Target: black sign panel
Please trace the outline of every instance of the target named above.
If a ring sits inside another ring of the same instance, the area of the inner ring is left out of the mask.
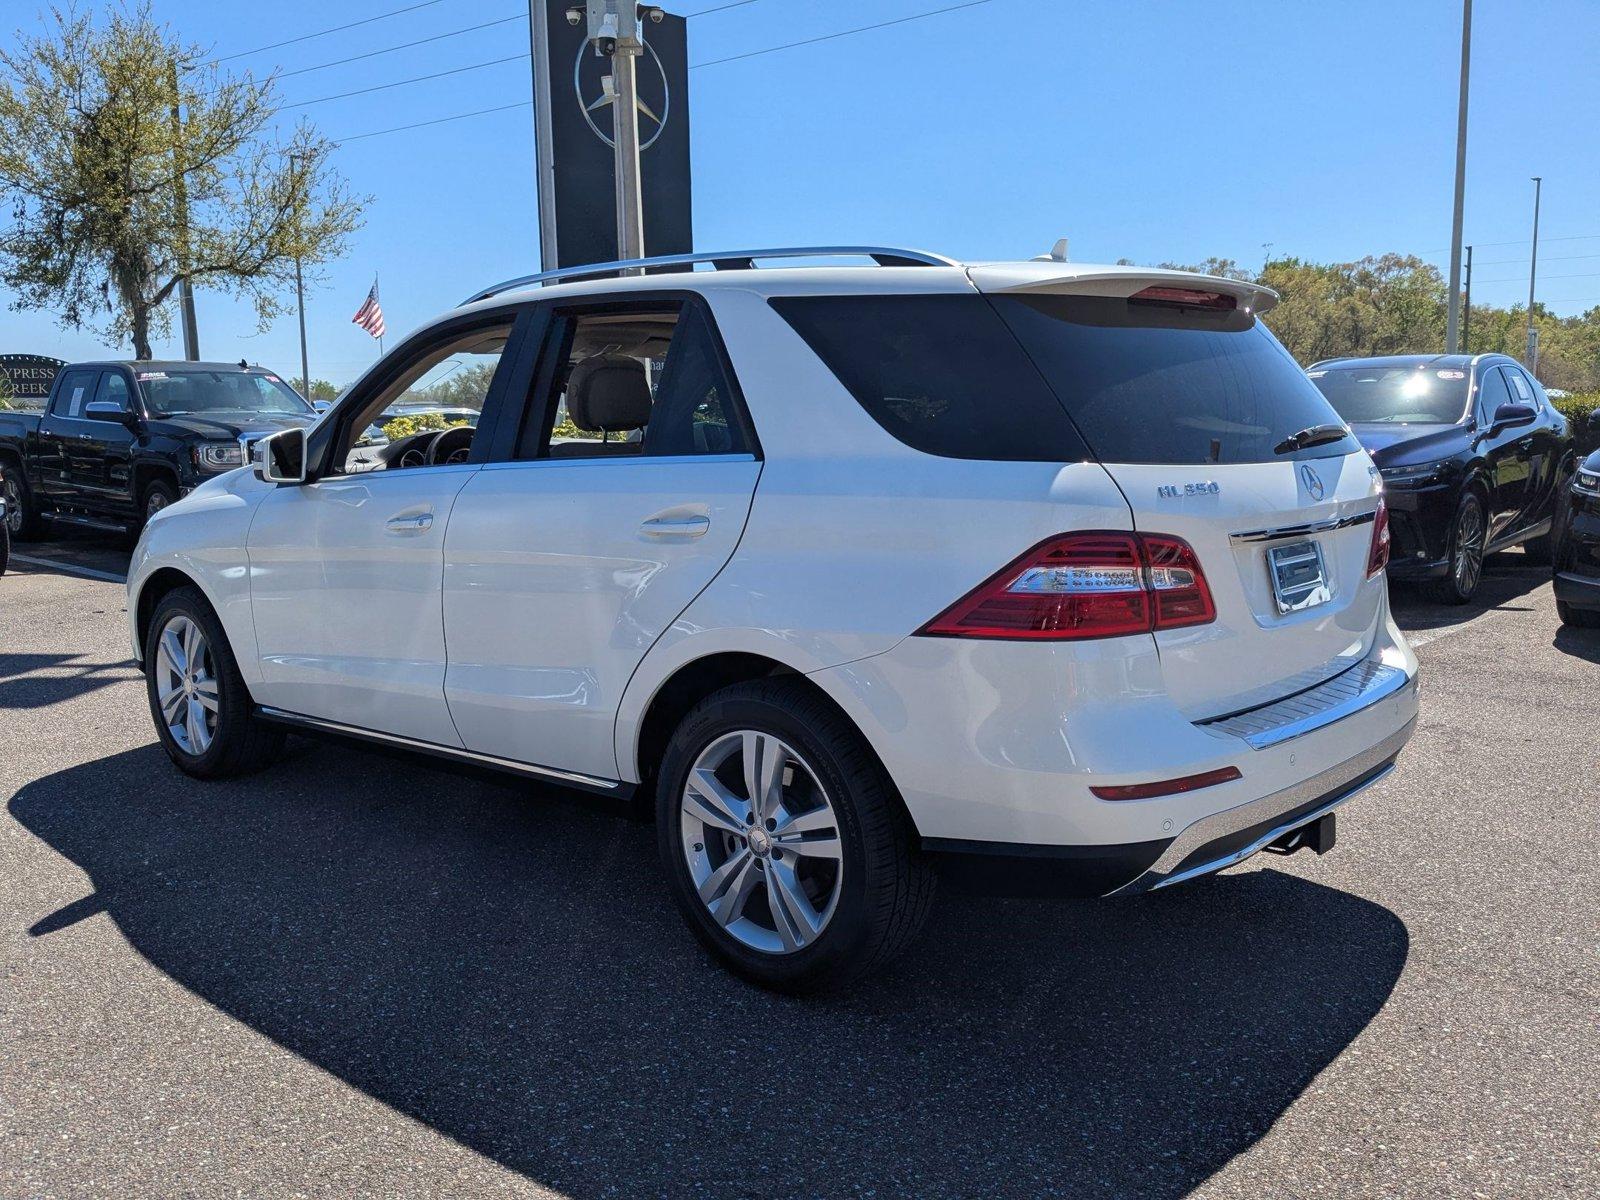
[[[60,368],[66,365],[64,361],[49,357],[27,354],[0,354],[0,407],[8,403],[13,407],[39,408],[48,397],[56,375]]]
[[[541,244],[544,269],[617,259],[612,103],[602,83],[612,60],[595,53],[584,23],[569,25],[565,14],[575,0],[537,0],[536,10],[543,8],[544,45],[535,33],[534,64],[540,171]],[[645,253],[652,256],[693,250],[686,20],[669,14],[659,23],[643,22],[647,49],[637,60]]]

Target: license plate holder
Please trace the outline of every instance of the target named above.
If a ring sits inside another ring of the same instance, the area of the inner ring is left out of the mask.
[[[1321,544],[1314,540],[1306,540],[1268,548],[1267,564],[1275,602],[1280,615],[1304,610],[1331,600]]]

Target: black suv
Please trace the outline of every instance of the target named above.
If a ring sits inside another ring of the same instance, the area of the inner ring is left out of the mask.
[[[1383,477],[1393,542],[1388,572],[1393,580],[1424,580],[1435,599],[1452,604],[1467,603],[1478,589],[1485,555],[1522,543],[1538,562],[1550,562],[1555,505],[1574,469],[1575,450],[1566,419],[1551,405],[1541,386],[1512,358],[1498,354],[1476,355],[1417,355],[1324,360],[1306,372],[1372,456]]]
[[[319,415],[278,374],[242,363],[115,361],[72,364],[59,370],[43,413],[0,411],[0,455],[11,533],[20,540],[38,536],[46,519],[118,531],[136,531],[150,515],[210,477],[247,463],[252,440],[295,425],[311,425]]]

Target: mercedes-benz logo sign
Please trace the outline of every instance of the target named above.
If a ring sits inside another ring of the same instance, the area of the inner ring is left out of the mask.
[[[573,87],[580,109],[589,128],[606,146],[614,148],[615,143],[611,131],[596,122],[593,114],[614,104],[615,95],[610,85],[609,58],[594,54],[589,42],[583,41],[579,46],[573,69]],[[661,109],[659,116],[644,99],[644,88],[641,84],[636,102],[637,111],[641,119],[641,151],[649,149],[660,136],[669,119],[671,102],[670,89],[664,69],[653,47],[645,42],[647,57],[660,81]],[[654,131],[645,136],[646,122],[654,124]],[[595,96],[593,100],[586,99],[586,93]]]
[[[1319,475],[1309,464],[1302,464],[1299,469],[1302,482],[1312,499],[1319,501],[1325,496],[1325,487]]]

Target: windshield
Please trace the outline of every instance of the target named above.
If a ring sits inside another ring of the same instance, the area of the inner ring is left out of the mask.
[[[1097,457],[1107,463],[1231,464],[1340,456],[1360,449],[1293,359],[1262,324],[1245,311],[1216,312],[1113,298],[1061,295],[999,296],[993,305],[1046,378]],[[1333,425],[1303,447],[1294,445],[1294,434]]]
[[[138,372],[138,382],[147,408],[152,416],[167,417],[222,412],[282,416],[314,416],[316,411],[276,376],[238,371],[169,369]]]
[[[1393,365],[1318,369],[1307,373],[1338,414],[1348,423],[1450,424],[1461,422],[1467,412],[1469,385],[1466,370]]]

